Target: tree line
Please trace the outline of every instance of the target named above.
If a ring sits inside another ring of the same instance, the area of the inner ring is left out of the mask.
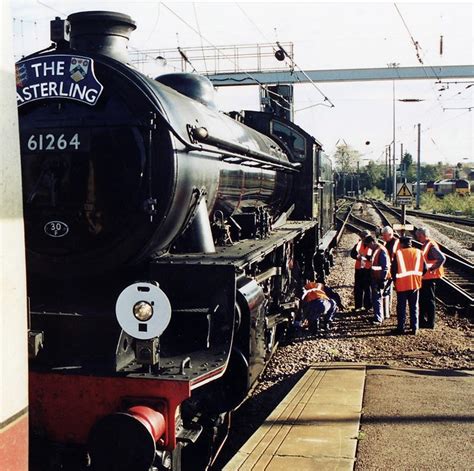
[[[333,158],[337,172],[350,174],[356,173],[364,176],[364,181],[367,185],[367,188],[376,188],[384,189],[385,185],[386,171],[385,163],[377,163],[372,160],[362,166],[362,155],[360,152],[349,145],[344,143],[337,146]],[[436,164],[422,164],[420,170],[420,180],[426,182],[439,180],[445,178],[470,178],[472,163],[465,164],[459,163],[454,166],[439,162]],[[400,169],[407,182],[416,182],[417,170],[416,161],[409,152],[405,152],[402,161],[402,165],[397,164],[397,173],[400,177]]]

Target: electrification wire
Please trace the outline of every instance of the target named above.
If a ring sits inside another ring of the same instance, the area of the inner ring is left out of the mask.
[[[262,31],[258,26],[246,12],[240,5],[240,4],[236,2],[235,4],[249,21],[257,30],[267,42],[272,43],[273,43]]]
[[[444,126],[446,123],[454,120],[470,113],[470,111],[464,111],[464,112],[452,117],[445,120],[439,121],[436,122],[436,124],[432,123],[426,127],[422,128],[422,133],[426,133],[441,126]]]
[[[207,64],[204,52],[204,48],[202,36],[200,26],[198,19],[196,7],[196,3],[194,1],[193,3],[193,7],[195,19],[199,34],[201,42],[201,47],[203,59],[204,64],[206,72],[206,76],[210,75],[209,74],[208,71]]]
[[[290,58],[287,53],[281,46],[279,42],[277,42],[278,47],[284,52],[285,56],[289,58],[293,64],[293,68],[297,68],[319,93],[323,96],[324,100],[324,102],[329,102],[330,106],[323,104],[328,107],[332,108],[336,106],[332,103],[332,102],[319,88],[315,83],[301,67],[299,67],[298,63],[297,65],[293,58]]]
[[[23,24],[23,20],[20,20],[20,28],[21,46],[23,52],[24,50],[24,39]]]
[[[159,23],[161,10],[160,8],[161,4],[161,2],[158,2],[158,7],[157,16],[154,24],[152,29],[150,33],[145,41],[145,43],[148,43],[149,39],[150,40],[154,33]]]
[[[423,61],[420,56],[421,46],[418,41],[415,40],[407,24],[396,3],[394,3],[395,8],[397,11],[410,37],[412,42],[415,47],[418,60],[422,66],[424,72],[428,79],[428,74],[426,70],[425,65]],[[444,108],[433,86],[432,87],[433,91],[435,94],[436,99],[441,109]],[[440,78],[433,67],[429,64],[427,65],[431,70],[436,77],[439,82]]]
[[[434,137],[430,137],[430,139],[435,146],[438,151],[445,160],[449,160],[444,152],[438,145],[433,138]]]
[[[240,5],[240,4],[236,2],[236,5],[248,20],[256,29],[265,40],[269,43],[271,43],[278,42],[278,38],[274,41],[269,38],[259,27]],[[288,63],[285,55],[285,63],[290,69],[292,64],[288,64]],[[277,50],[273,45],[272,48],[274,54]],[[276,35],[276,28],[274,28],[275,33]]]
[[[446,89],[449,89],[449,84],[454,84],[456,85],[468,83],[470,85],[468,85],[463,89],[457,92],[449,97],[445,98],[446,101],[452,100],[458,98],[458,96],[464,93],[469,90],[469,92],[473,92],[469,88],[474,86],[474,82],[470,81],[461,81],[457,82],[455,81],[451,82],[447,81],[448,82],[438,82],[442,85],[446,84],[448,85]],[[460,99],[462,100],[466,100],[471,98],[464,98],[464,97]]]
[[[443,111],[450,110],[465,110],[472,111],[470,110],[474,109],[474,106],[470,106],[472,107],[447,107],[443,108]]]
[[[261,35],[267,42],[272,43],[272,42],[268,37],[258,26],[240,5],[236,2],[235,4],[249,21],[257,30]],[[291,108],[292,104],[282,95],[275,92],[269,90],[267,86],[261,86],[261,88],[264,88],[268,93],[278,97],[282,100],[287,104],[289,108],[286,107],[275,101],[274,101],[277,105],[286,110],[292,112]],[[277,50],[273,45],[272,48],[274,54]],[[286,61],[286,54],[285,57],[285,64],[292,68]],[[291,74],[293,71],[291,68]]]
[[[133,51],[133,52],[137,54],[137,56],[141,54],[142,55],[149,58],[150,59],[154,62],[158,61],[157,60],[157,58],[132,46],[129,46],[129,49]],[[174,66],[170,65],[168,66],[172,68],[176,71],[179,70]]]
[[[38,4],[39,4],[51,10],[57,12],[55,13],[59,13],[64,16],[67,16],[67,14],[62,11],[56,9],[48,5],[40,0],[36,0]]]
[[[162,5],[171,13],[207,43],[215,49],[217,53],[223,57],[228,60],[235,66],[237,66],[234,60],[225,54],[220,51],[219,48],[210,41],[179,15],[167,5],[163,1]],[[244,74],[252,80],[256,82],[260,87],[265,86],[261,82],[246,71],[243,71]],[[275,103],[279,106],[283,106],[277,102]]]
[[[230,61],[232,64],[237,65],[231,58],[220,51],[219,48],[201,34],[191,25],[184,19],[179,15],[165,3],[163,1],[162,5],[171,13],[176,17],[190,29],[211,46],[215,49],[218,54],[219,54],[224,58]],[[258,80],[249,73],[245,71],[242,72],[261,86],[262,84]]]
[[[184,51],[178,46],[177,49],[184,62],[190,65],[194,73],[197,73],[197,70],[189,59]]]
[[[420,51],[421,47],[418,42],[417,40],[416,42],[411,32],[398,7],[396,3],[394,3],[394,5],[406,29],[411,39],[416,51],[416,55],[419,62],[419,63],[423,65],[423,61],[420,55]]]

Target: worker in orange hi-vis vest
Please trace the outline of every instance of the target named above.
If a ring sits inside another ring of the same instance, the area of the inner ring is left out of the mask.
[[[434,240],[430,239],[430,234],[428,228],[418,228],[416,231],[416,238],[423,244],[422,251],[427,267],[427,273],[423,276],[422,285],[420,292],[420,328],[429,328],[433,329],[435,327],[436,307],[436,297],[435,293],[437,280],[444,276],[444,265],[446,261],[446,257],[440,250],[438,244]]]
[[[393,261],[395,254],[399,247],[399,238],[395,237],[394,231],[391,226],[386,226],[382,228],[381,233],[385,246],[388,251],[391,261]]]
[[[384,243],[389,255],[390,262],[391,264],[399,247],[399,238],[395,236],[394,232],[391,226],[386,226],[382,228],[381,233]],[[384,311],[384,316],[387,320],[390,316],[390,314],[392,303],[393,285],[392,281],[386,286],[382,300]]]
[[[354,307],[355,311],[359,311],[363,309],[368,310],[372,308],[371,289],[371,263],[372,249],[364,245],[363,241],[366,237],[371,235],[368,230],[363,230],[360,234],[360,239],[356,245],[352,249],[350,255],[355,261],[354,295]]]
[[[334,316],[338,309],[344,309],[339,295],[328,286],[320,282],[311,281],[307,281],[304,287],[302,298],[302,303],[304,316],[308,323],[310,331],[315,332],[318,330],[320,320],[323,320],[325,330],[331,330]]]
[[[419,302],[419,293],[422,283],[422,276],[426,271],[426,267],[421,250],[411,247],[412,238],[408,237],[400,237],[400,247],[396,254],[392,264],[391,271],[392,278],[395,280],[395,289],[397,293],[397,316],[398,324],[396,332],[399,334],[404,333],[404,328],[406,316],[406,304],[408,300],[410,315],[410,325],[412,334],[416,334],[418,330]]]
[[[385,317],[383,301],[384,293],[385,290],[391,277],[390,272],[390,263],[389,254],[385,246],[377,242],[374,237],[369,236],[364,239],[364,245],[370,248],[373,252],[371,267],[371,281],[372,299],[374,314],[373,325],[381,325]]]

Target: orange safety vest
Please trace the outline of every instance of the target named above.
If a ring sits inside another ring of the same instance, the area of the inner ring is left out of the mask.
[[[390,261],[393,261],[395,257],[395,255],[399,247],[399,239],[395,238],[393,239],[395,239],[394,243],[392,247],[392,251],[390,259]],[[386,243],[387,245],[387,242]]]
[[[422,284],[423,266],[423,255],[420,249],[413,248],[405,248],[397,251],[396,255],[397,263],[397,272],[395,282],[395,288],[397,292],[407,291],[420,289]]]
[[[374,252],[372,260],[371,271],[372,278],[376,280],[381,280],[382,268],[380,264],[380,255],[382,251],[386,253],[388,263],[387,270],[388,270],[385,279],[386,280],[391,278],[390,271],[390,258],[389,253],[385,246],[379,245],[378,244],[378,248]]]
[[[425,244],[422,249],[423,256],[425,261],[427,265],[428,270],[423,277],[423,280],[432,279],[438,279],[444,276],[444,267],[442,266],[435,270],[436,271],[430,272],[429,270],[437,260],[429,260],[428,257],[429,252],[432,246],[440,250],[438,245],[435,241],[429,240]]]
[[[310,282],[305,285],[303,294],[302,299],[303,302],[308,303],[314,300],[321,299],[325,300],[329,299],[324,290],[324,286],[322,283]]]
[[[372,256],[372,251],[369,247],[365,247],[361,239],[357,244],[356,248],[357,252],[362,258],[361,260],[357,259],[356,260],[355,265],[355,269],[363,269],[361,268],[370,269],[371,267],[371,261],[366,258]]]

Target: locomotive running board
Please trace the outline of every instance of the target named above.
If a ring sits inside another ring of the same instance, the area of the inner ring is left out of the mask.
[[[156,259],[152,265],[157,265],[174,264],[179,263],[185,265],[206,265],[233,266],[237,269],[241,269],[246,266],[260,261],[267,255],[285,243],[292,240],[297,241],[306,234],[317,227],[317,221],[289,221],[277,229],[271,232],[269,236],[263,239],[249,239],[243,240],[230,246],[226,246],[216,247],[216,252],[208,254],[197,253],[175,254],[168,254]]]

